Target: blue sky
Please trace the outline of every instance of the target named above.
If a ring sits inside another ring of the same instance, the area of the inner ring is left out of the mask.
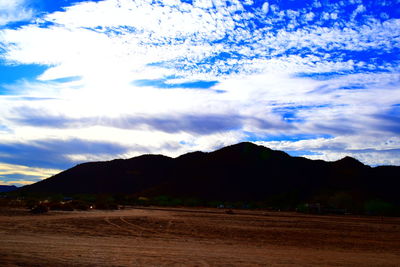
[[[29,184],[82,162],[132,157],[145,153],[154,153],[175,156],[194,150],[209,151],[242,141],[248,141],[313,159],[336,160],[348,155],[370,165],[400,165],[400,0],[368,1],[328,1],[324,0],[296,1],[230,1],[210,0],[188,1],[171,0],[149,1],[145,0],[63,1],[0,0],[0,184]]]

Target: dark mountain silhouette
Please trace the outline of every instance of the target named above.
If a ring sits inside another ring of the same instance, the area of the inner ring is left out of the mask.
[[[160,155],[146,155],[124,160],[120,159],[104,162],[94,162],[81,164],[40,182],[20,188],[21,192],[61,193],[67,194],[90,193],[133,194],[137,196],[151,196],[166,195],[177,197],[237,201],[241,200],[264,201],[285,201],[291,205],[303,201],[317,200],[341,192],[359,200],[378,198],[393,203],[400,204],[400,197],[397,191],[400,184],[400,167],[390,166],[371,168],[350,157],[346,157],[334,162],[327,162],[320,160],[311,160],[300,157],[292,157],[281,151],[277,151],[261,146],[246,142],[226,147],[210,153],[196,152],[185,154],[176,158],[172,158]]]
[[[16,186],[12,185],[0,185],[0,193],[6,192],[10,192],[16,190],[17,188]]]

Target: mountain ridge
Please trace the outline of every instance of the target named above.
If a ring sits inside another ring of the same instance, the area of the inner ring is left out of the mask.
[[[381,167],[370,167],[350,157],[346,157],[337,161],[329,162],[298,157],[292,157],[283,151],[275,150],[247,142],[229,146],[210,152],[195,151],[173,158],[161,155],[148,154],[128,159],[119,159],[108,161],[83,163],[37,183],[20,188],[20,192],[32,192],[74,194],[82,193],[99,194],[107,193],[114,194],[130,194],[138,196],[146,196],[169,195],[175,197],[198,198],[202,199],[247,200],[264,200],[279,197],[288,199],[293,198],[293,202],[297,202],[316,199],[320,196],[331,195],[341,192],[366,199],[377,198],[386,200],[400,204],[400,199],[397,193],[393,188],[398,188],[400,179],[400,167],[393,166]]]
[[[13,185],[0,185],[0,193],[10,192],[15,190],[19,187],[17,187]]]

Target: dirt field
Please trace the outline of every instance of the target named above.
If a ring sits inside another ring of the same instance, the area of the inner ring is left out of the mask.
[[[0,266],[400,266],[400,218],[359,217],[353,216],[319,216],[279,212],[249,211],[235,211],[235,214],[227,214],[221,209],[128,209],[116,211],[60,212],[53,211],[43,215],[32,215],[23,210],[0,210]]]

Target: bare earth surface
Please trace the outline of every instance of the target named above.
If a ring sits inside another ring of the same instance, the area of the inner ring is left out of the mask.
[[[173,209],[153,208],[133,209],[114,211],[60,212],[52,211],[44,215],[32,215],[24,210],[0,210],[0,266],[400,266],[400,218],[361,217],[353,216],[321,216],[279,212],[251,211],[234,211],[236,214],[226,214],[222,209],[191,209],[181,208]]]

